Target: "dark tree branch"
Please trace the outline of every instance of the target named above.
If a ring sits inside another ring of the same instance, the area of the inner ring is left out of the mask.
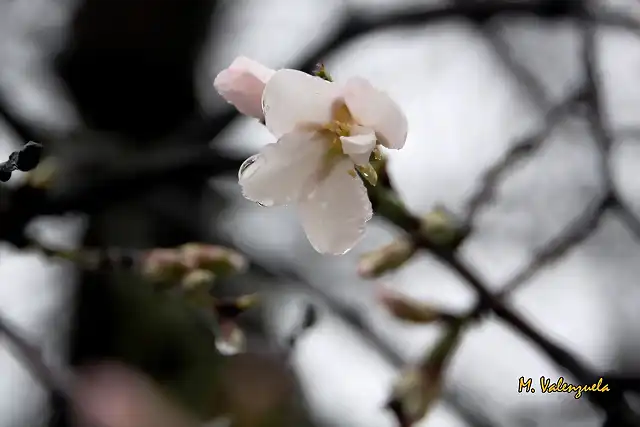
[[[36,379],[49,390],[53,391],[66,399],[71,402],[71,393],[68,378],[61,373],[56,371],[44,362],[40,349],[32,344],[19,332],[17,327],[11,324],[7,319],[0,317],[0,334],[7,338],[16,351],[20,356],[19,360],[22,360]]]
[[[607,210],[611,206],[612,200],[608,197],[596,199],[572,222],[557,236],[552,239],[541,249],[535,254],[533,259],[530,264],[512,278],[502,287],[500,292],[501,296],[505,296],[514,292],[530,279],[543,268],[552,263],[557,261],[579,244],[583,242],[593,234],[597,228]]]
[[[604,183],[614,202],[613,209],[638,242],[640,239],[640,219],[627,204],[618,191],[615,184],[611,168],[611,151],[614,144],[613,134],[607,122],[606,113],[603,105],[602,86],[602,80],[598,69],[596,41],[597,21],[593,11],[587,6],[583,12],[583,17],[581,24],[583,35],[583,46],[582,57],[587,83],[587,89],[585,99],[587,107],[587,115],[589,123],[596,145],[600,152],[600,164],[601,172]]]
[[[310,283],[296,272],[289,269],[273,271],[274,270],[255,261],[251,264],[257,273],[271,279],[283,280],[283,278],[300,286],[301,290],[316,298],[353,330],[386,361],[396,369],[401,369],[405,366],[406,360],[396,349],[370,327],[359,311],[353,307],[320,288]],[[451,407],[466,422],[469,427],[494,427],[487,415],[479,408],[469,408],[462,400],[458,392],[449,389],[444,392],[443,401]]]
[[[536,131],[514,143],[501,159],[484,173],[480,185],[467,202],[465,223],[467,227],[472,228],[475,219],[481,209],[493,202],[499,182],[507,172],[513,169],[522,161],[534,154],[540,149],[555,127],[567,117],[575,108],[582,95],[582,90],[576,90],[568,97],[547,111],[544,118],[545,126],[541,129]]]
[[[555,363],[566,370],[581,384],[589,384],[596,383],[599,377],[593,370],[575,356],[545,336],[500,298],[492,293],[473,267],[459,256],[456,252],[439,246],[433,242],[424,233],[421,227],[421,219],[408,212],[402,205],[397,202],[397,196],[391,194],[385,189],[378,187],[369,187],[369,194],[376,212],[409,234],[417,246],[423,249],[447,266],[474,289],[479,298],[481,303],[486,305],[500,318],[531,341]],[[631,409],[623,398],[605,393],[589,393],[589,399],[606,413],[608,418],[620,420],[620,425],[630,426],[637,425],[640,421],[638,417]]]

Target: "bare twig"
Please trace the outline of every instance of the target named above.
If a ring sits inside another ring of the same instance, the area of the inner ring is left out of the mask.
[[[591,203],[582,214],[567,226],[562,232],[536,253],[531,263],[507,282],[501,289],[500,296],[503,297],[514,292],[521,286],[530,279],[541,269],[547,265],[558,260],[569,251],[577,245],[584,241],[595,231],[603,216],[611,204],[611,199],[607,197],[602,198],[598,198]]]
[[[18,328],[10,323],[7,319],[0,317],[0,333],[7,338],[20,356],[20,360],[24,361],[30,371],[39,382],[48,389],[57,393],[62,396],[67,400],[71,400],[71,394],[68,379],[61,373],[56,371],[44,362],[40,349],[28,342],[18,330]]]
[[[353,307],[320,288],[308,282],[298,273],[289,269],[279,269],[275,271],[271,268],[254,261],[251,266],[257,273],[269,278],[284,279],[297,284],[303,291],[316,298],[351,328],[388,363],[396,369],[404,368],[406,361],[400,353],[374,330],[370,327],[359,311]],[[469,408],[456,391],[449,389],[444,392],[443,401],[449,406],[471,427],[493,427],[490,418],[479,408]]]
[[[555,126],[563,120],[574,108],[582,95],[582,90],[577,90],[565,99],[547,111],[545,115],[545,124],[542,129],[538,130],[516,142],[497,163],[484,173],[479,188],[472,195],[467,203],[465,224],[471,228],[480,209],[490,204],[494,199],[499,181],[506,173],[514,168],[521,162],[539,150],[552,132]]]
[[[610,155],[614,142],[613,133],[610,129],[602,103],[603,101],[601,92],[602,84],[597,62],[596,33],[596,19],[592,10],[587,6],[583,12],[581,24],[583,35],[583,47],[582,56],[586,77],[586,83],[587,89],[585,98],[589,123],[596,145],[600,152],[600,165],[602,177],[606,187],[610,192],[614,201],[612,208],[638,242],[640,239],[640,219],[626,203],[617,190],[611,169]]]
[[[369,194],[377,213],[405,231],[410,235],[416,244],[447,266],[468,283],[474,290],[482,303],[487,305],[497,316],[530,340],[558,365],[568,371],[579,383],[588,384],[597,382],[598,376],[593,370],[575,356],[545,336],[519,314],[489,290],[489,286],[485,284],[473,267],[459,256],[456,252],[440,247],[432,242],[429,237],[424,234],[421,228],[421,220],[409,213],[403,205],[399,203],[397,195],[391,193],[386,189],[379,187],[369,187]],[[614,418],[620,421],[620,425],[634,426],[640,421],[624,399],[604,393],[592,393],[588,396],[595,404],[604,410],[610,419]]]
[[[75,404],[72,388],[72,375],[61,369],[57,369],[49,365],[44,361],[41,350],[27,340],[15,325],[5,318],[0,315],[0,336],[4,336],[15,350],[20,361],[26,366],[33,377],[44,387],[51,393],[53,398],[58,398],[67,405],[74,408],[81,413],[83,420],[89,420],[89,427],[106,427],[97,421],[82,408]]]

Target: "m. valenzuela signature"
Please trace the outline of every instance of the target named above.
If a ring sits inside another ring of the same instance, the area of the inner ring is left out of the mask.
[[[604,383],[603,378],[599,378],[597,383],[592,384],[578,385],[566,383],[563,377],[559,377],[556,382],[551,382],[551,379],[541,376],[539,380],[540,384],[541,393],[556,393],[560,392],[569,393],[573,393],[575,399],[580,399],[585,392],[606,392],[610,391],[608,384]],[[533,378],[526,379],[523,377],[519,377],[518,393],[535,393],[536,389],[532,385]]]

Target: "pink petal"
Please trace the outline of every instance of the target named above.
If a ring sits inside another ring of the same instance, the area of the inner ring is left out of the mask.
[[[229,67],[218,74],[214,81],[214,86],[223,98],[236,107],[243,114],[260,119],[263,118],[261,99],[267,82],[274,75],[275,71],[266,67],[259,63],[245,57],[237,57]]]
[[[295,132],[284,135],[277,143],[266,145],[257,156],[254,162],[239,173],[239,181],[244,197],[267,206],[284,205],[297,201],[309,182],[320,167],[324,154],[327,149],[327,141],[321,138],[319,134],[306,132]]]
[[[360,78],[353,78],[347,81],[344,90],[344,100],[354,118],[360,125],[374,129],[382,145],[391,149],[401,149],[406,141],[408,126],[406,117],[397,104],[385,93],[376,89],[367,80]]]
[[[332,106],[340,97],[340,90],[338,86],[322,79],[296,70],[284,69],[276,72],[269,81],[264,91],[262,100],[266,126],[275,136],[279,137],[294,130],[302,125],[322,125],[329,122],[332,118]]]
[[[333,167],[329,175],[317,185],[316,189],[305,198],[298,206],[303,227],[312,246],[319,252],[324,254],[341,255],[346,253],[355,246],[364,234],[366,222],[372,217],[372,207],[363,183],[359,177],[349,174],[354,169],[351,160],[345,158]]]

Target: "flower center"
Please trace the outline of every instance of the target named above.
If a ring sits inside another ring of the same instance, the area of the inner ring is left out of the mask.
[[[344,155],[341,142],[340,137],[347,137],[351,135],[351,128],[355,123],[351,114],[344,102],[337,102],[332,109],[332,120],[321,128],[330,134],[329,138],[331,142],[328,152],[329,157],[334,158],[340,155]]]
[[[329,143],[328,148],[324,157],[322,167],[320,171],[320,179],[325,179],[340,159],[346,157],[340,137],[350,137],[352,126],[356,124],[347,107],[343,102],[334,104],[332,115],[332,120],[320,127],[320,131],[324,133]],[[377,182],[377,175],[371,164],[360,166],[354,166],[355,168],[349,170],[349,174],[354,177],[357,176],[356,169],[360,172],[365,179],[373,185]],[[375,150],[374,158],[379,156],[379,151]]]

